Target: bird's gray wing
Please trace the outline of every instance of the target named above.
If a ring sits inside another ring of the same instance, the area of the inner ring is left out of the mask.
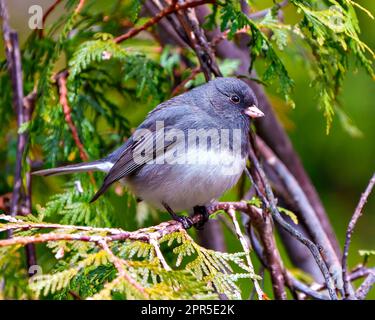
[[[171,128],[182,128],[192,125],[196,125],[196,121],[199,121],[199,115],[197,115],[197,107],[193,107],[188,105],[174,105],[172,104],[159,109],[154,109],[147,117],[143,123],[139,126],[137,130],[144,129],[149,130],[140,139],[135,140],[134,135],[130,137],[125,146],[118,149],[107,157],[114,164],[108,173],[105,177],[102,185],[90,202],[94,201],[102,194],[115,182],[135,172],[148,162],[154,159],[168,148],[174,142],[164,143],[163,147],[158,149],[158,145],[154,142],[161,138],[164,139],[163,131],[156,131],[156,121],[164,121],[164,130]],[[133,157],[143,150],[152,150],[152,152],[136,159]],[[184,118],[189,115],[190,120],[184,122]],[[180,125],[184,123],[183,127]]]

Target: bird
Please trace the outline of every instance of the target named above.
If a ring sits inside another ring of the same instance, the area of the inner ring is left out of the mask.
[[[251,88],[242,79],[227,77],[219,77],[157,105],[148,115],[123,145],[102,159],[32,172],[36,175],[45,176],[93,171],[101,171],[106,173],[102,184],[90,202],[96,201],[114,182],[121,180],[140,201],[144,201],[155,208],[168,211],[174,220],[180,221],[185,229],[190,228],[193,224],[190,214],[201,214],[203,218],[199,228],[208,220],[207,207],[238,182],[245,168],[250,145],[250,127],[252,119],[265,116],[258,105],[257,99]],[[177,215],[181,211],[187,211],[189,216]]]

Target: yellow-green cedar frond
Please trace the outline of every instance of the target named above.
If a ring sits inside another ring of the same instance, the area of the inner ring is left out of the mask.
[[[311,65],[314,76],[312,84],[317,88],[318,93],[319,105],[323,111],[326,121],[326,132],[329,133],[333,119],[334,114],[337,109],[337,98],[341,89],[344,77],[349,68],[348,56],[351,52],[355,58],[356,62],[362,66],[372,78],[375,78],[373,67],[374,52],[363,42],[359,38],[360,29],[354,6],[369,13],[366,9],[356,4],[356,2],[351,0],[346,0],[345,3],[333,0],[329,1],[326,7],[320,7],[315,3],[308,3],[304,1],[296,0],[291,0],[303,17],[299,24],[299,26],[305,36],[305,41],[311,49],[315,61],[312,61]],[[344,125],[343,128],[349,132],[352,128]]]
[[[191,277],[189,278],[186,274],[182,277],[179,278],[178,276],[181,271],[173,271],[172,273],[175,277],[172,283],[168,281],[160,282],[147,289],[146,290],[152,299],[193,299],[218,299],[218,295],[214,293],[212,289],[208,287],[203,281],[198,281]]]
[[[29,287],[39,295],[47,295],[50,293],[54,293],[68,287],[72,279],[77,275],[79,271],[87,267],[98,266],[103,265],[108,263],[108,259],[107,255],[104,251],[100,251],[89,255],[84,259],[78,262],[77,265],[69,269],[51,274],[43,275],[37,275],[31,278]]]
[[[0,284],[1,282],[0,291],[0,300],[11,299],[32,299],[36,297],[27,287],[27,270],[23,267],[25,263],[22,257],[20,250],[22,250],[21,246],[13,246],[11,247],[4,247],[0,248]]]
[[[138,258],[145,258],[151,261],[154,257],[154,251],[153,246],[147,243],[139,241],[126,241],[124,245],[121,247],[120,251],[120,255],[125,256],[129,259],[131,259],[136,256]]]
[[[50,224],[54,231],[50,234],[52,239],[60,234],[67,236],[91,237],[92,241],[79,241],[63,240],[46,242],[58,261],[52,274],[34,276],[29,287],[39,295],[58,294],[65,292],[72,286],[78,285],[80,291],[79,282],[83,286],[82,293],[83,297],[89,297],[97,294],[98,290],[105,296],[111,291],[130,297],[139,298],[139,294],[133,292],[144,288],[143,297],[153,298],[160,288],[172,288],[170,292],[159,292],[157,296],[168,298],[183,298],[187,291],[193,296],[200,297],[210,294],[212,290],[225,294],[231,298],[238,298],[240,290],[235,282],[240,278],[257,278],[246,264],[245,253],[223,253],[201,247],[183,230],[166,235],[157,241],[156,230],[149,228],[150,238],[155,239],[154,243],[132,240],[109,242],[108,245],[114,256],[108,256],[108,250],[99,250],[97,240],[104,239],[108,234],[122,232],[118,229],[98,228]],[[14,220],[3,223],[1,227],[6,228],[8,224],[12,225],[17,224],[19,229],[30,228],[35,232],[40,232],[38,228],[49,229],[49,223],[30,221],[14,218]],[[111,285],[116,277],[122,274],[114,259],[118,259],[127,276],[125,280],[126,284],[116,282]],[[87,276],[97,280],[95,288],[91,288],[87,283]],[[171,249],[166,259],[163,254],[165,250],[165,245]],[[238,267],[243,271],[237,272]]]
[[[99,201],[92,204],[89,203],[95,192],[94,187],[91,183],[89,183],[82,179],[80,181],[85,188],[85,192],[81,192],[76,188],[74,183],[72,182],[67,183],[64,192],[53,195],[43,208],[39,209],[43,214],[44,216],[49,217],[57,215],[63,216],[60,223],[76,225],[85,225],[107,227],[111,225],[108,217],[111,215],[109,213],[112,209],[110,203],[104,199],[99,199]]]
[[[290,97],[294,84],[283,62],[266,34],[262,30],[262,25],[257,23],[242,12],[241,8],[238,5],[238,1],[231,1],[227,1],[225,6],[220,9],[220,26],[222,31],[229,30],[228,38],[231,39],[238,30],[247,27],[251,36],[251,41],[249,45],[251,49],[250,53],[251,57],[251,64],[250,68],[252,68],[256,59],[263,58],[265,59],[265,70],[261,78],[262,82],[271,83],[277,81],[279,90],[289,104],[294,106],[294,103]],[[267,20],[262,23],[268,24],[272,31],[276,31],[277,46],[283,48],[286,46],[286,32],[288,28],[272,27],[271,21]]]
[[[97,293],[88,299],[99,300],[108,300],[112,299],[113,294],[117,292],[118,293],[122,294],[125,298],[129,300],[140,299],[144,299],[144,295],[143,295],[127,282],[124,278],[120,277],[118,277],[112,281],[105,284],[104,288]]]
[[[124,280],[120,278],[116,278],[114,281],[106,283],[103,289],[91,297],[88,298],[91,300],[111,300],[112,296],[112,291],[122,286],[122,283],[120,283]]]
[[[184,233],[180,232],[174,232],[176,233],[171,233],[166,235],[159,241],[160,243],[168,241],[167,242],[167,246],[169,246],[170,247],[173,243],[175,241],[179,244],[180,244],[184,241],[185,237]]]
[[[92,62],[98,62],[113,59],[117,59],[122,60],[126,58],[127,54],[124,48],[114,42],[111,35],[107,34],[105,38],[101,35],[102,39],[94,40],[87,41],[80,45],[69,62],[70,70],[69,78],[73,79],[89,66]]]
[[[173,243],[175,239],[179,245],[173,249],[173,253],[177,255],[176,263],[176,267],[180,266],[185,258],[188,256],[190,261],[186,264],[185,269],[190,271],[198,281],[202,281],[206,282],[208,287],[215,288],[218,293],[226,294],[228,297],[238,299],[241,295],[241,291],[235,282],[240,278],[246,278],[259,279],[261,278],[253,273],[246,264],[244,258],[246,253],[224,253],[211,250],[202,247],[197,244],[188,236],[186,232],[176,232],[163,237],[160,242],[167,242],[170,247]],[[230,263],[237,265],[247,273],[235,273]]]
[[[359,250],[358,252],[360,256],[371,256],[371,255],[375,256],[375,250]]]
[[[0,223],[0,232],[13,229],[16,226],[21,225],[19,224],[32,225],[41,222],[37,216],[30,215],[22,216],[18,216],[12,217],[8,215],[2,214],[0,214],[0,221],[4,221],[4,223]]]
[[[76,268],[72,268],[67,270],[53,274],[43,275],[38,275],[32,278],[29,287],[39,295],[48,295],[49,293],[53,293],[69,286],[71,279],[80,271]]]
[[[203,281],[199,281],[187,270],[177,270],[167,271],[161,267],[156,258],[152,261],[126,261],[127,269],[128,274],[143,288],[143,293],[138,290],[123,278],[118,276],[113,280],[108,282],[104,285],[103,289],[88,299],[110,299],[114,295],[119,294],[127,299],[143,299],[146,297],[150,299],[200,299],[217,298],[217,294]]]

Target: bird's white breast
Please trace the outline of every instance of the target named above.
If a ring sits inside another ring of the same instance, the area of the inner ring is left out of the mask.
[[[187,161],[178,161],[174,164],[170,163],[158,164],[147,164],[134,176],[125,178],[125,182],[134,193],[139,197],[157,208],[162,208],[162,202],[167,203],[174,211],[189,210],[198,205],[207,205],[213,200],[218,198],[226,191],[236,184],[241,175],[246,164],[246,159],[239,154],[226,150],[219,153],[213,150],[211,151],[199,152],[199,161],[190,161],[197,155],[197,151],[187,152],[183,154]]]

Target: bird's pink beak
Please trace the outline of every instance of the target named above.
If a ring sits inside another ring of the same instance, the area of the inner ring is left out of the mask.
[[[245,109],[244,113],[250,117],[252,118],[256,118],[263,117],[264,115],[264,114],[259,108],[254,105],[251,106]]]

